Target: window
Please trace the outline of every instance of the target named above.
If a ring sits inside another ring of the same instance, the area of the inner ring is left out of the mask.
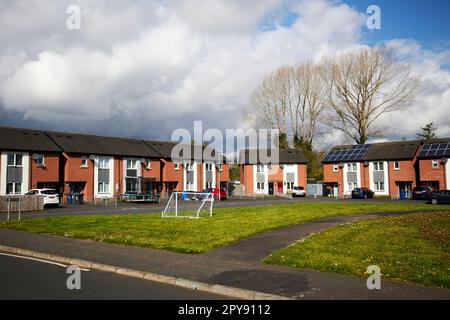
[[[357,183],[353,182],[349,182],[348,185],[350,191],[355,189],[356,187],[357,189]]]
[[[109,193],[109,183],[105,182],[101,182],[103,183],[98,183],[98,193]]]
[[[137,168],[137,160],[127,160],[127,169],[132,169],[136,170]]]
[[[149,160],[147,160],[147,169],[150,170],[152,169],[151,161]]]
[[[212,182],[206,182],[205,185],[206,189],[208,189],[212,188]]]
[[[386,190],[384,188],[384,182],[375,182],[374,187],[375,187],[375,191],[382,191]]]
[[[192,163],[186,163],[185,165],[186,171],[194,171],[194,167]]]
[[[20,154],[8,154],[7,159],[7,166],[13,166],[17,167],[22,166],[22,155]]]
[[[206,163],[205,165],[206,171],[212,171],[212,164],[210,163]]]
[[[7,194],[21,194],[22,188],[22,184],[20,183],[7,183]]]
[[[438,169],[439,167],[439,161],[437,160],[432,160],[432,168],[434,169]]]
[[[375,162],[373,163],[374,167],[374,171],[384,171],[384,163],[382,162]]]
[[[394,170],[400,170],[400,165],[399,161],[395,161],[394,164]]]
[[[180,163],[175,163],[175,167],[174,170],[180,170]]]
[[[35,154],[34,157],[35,162],[36,160],[36,165],[39,166],[43,166],[45,165],[44,160],[44,155],[42,154]]]
[[[264,171],[264,166],[262,165],[257,165],[257,173],[263,173]]]
[[[102,169],[109,169],[109,159],[107,158],[99,158],[99,168]]]
[[[335,173],[339,171],[339,166],[337,165],[333,165],[333,172],[335,172]]]
[[[264,190],[265,184],[266,183],[257,183],[257,190]]]
[[[219,171],[221,171],[222,173],[223,169],[223,164],[219,164]]]
[[[287,190],[293,190],[294,188],[294,183],[292,182],[287,182],[286,185]]]
[[[348,171],[351,172],[357,172],[357,164],[355,163],[349,163],[348,165],[347,163]]]
[[[86,168],[88,167],[88,158],[86,157],[81,157],[81,167]]]

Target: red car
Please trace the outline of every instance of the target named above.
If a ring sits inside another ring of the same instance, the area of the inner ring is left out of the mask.
[[[219,199],[219,188],[209,188],[202,191],[205,193],[213,193],[215,198],[215,199]],[[223,188],[221,188],[220,191],[220,200],[226,200],[227,198],[227,193],[225,189]]]

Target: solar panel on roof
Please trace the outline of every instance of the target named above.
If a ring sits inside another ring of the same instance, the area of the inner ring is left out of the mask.
[[[430,144],[424,145],[419,155],[419,157],[450,157],[450,143],[446,143],[448,144]]]
[[[331,162],[352,161],[357,161],[362,160],[364,156],[365,156],[369,149],[370,145],[354,145],[348,149],[342,150],[333,150],[328,153],[324,160],[326,162]]]

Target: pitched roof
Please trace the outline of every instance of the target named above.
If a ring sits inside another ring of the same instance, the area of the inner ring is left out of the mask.
[[[417,141],[410,141],[392,142],[372,144],[368,152],[364,158],[364,160],[370,161],[375,160],[398,160],[413,159],[421,145],[421,141],[415,140]]]
[[[115,137],[89,135],[74,133],[49,132],[47,133],[56,144],[64,151],[68,153],[94,154],[99,155],[122,156],[137,157],[158,158],[160,157],[158,153],[141,140]]]
[[[436,159],[445,158],[449,157],[450,151],[450,138],[442,138],[438,139],[433,139],[429,141],[424,141],[421,151],[418,157],[420,159]]]
[[[402,160],[413,159],[420,147],[422,142],[418,140],[413,141],[400,141],[396,142],[374,143],[366,146],[369,147],[366,154],[356,161],[364,161],[387,160]],[[342,145],[333,147],[328,154],[328,156],[331,152],[336,151],[350,150],[354,146],[350,145]],[[328,161],[324,160],[323,163],[334,163],[337,161]],[[328,158],[325,155],[324,159]]]
[[[263,149],[246,149],[240,151],[239,164],[259,164],[266,161],[261,161],[260,156],[262,155],[270,157],[273,154],[278,151],[279,158],[277,164],[304,164],[308,162],[308,160],[302,150],[286,149],[273,150]],[[271,163],[276,165],[276,161]]]
[[[22,151],[37,152],[62,152],[60,148],[42,131],[29,129],[25,129],[4,127],[0,127],[0,150]]]
[[[227,161],[226,157],[219,152],[214,149],[205,146],[190,144],[181,145],[178,147],[183,147],[184,150],[188,150],[190,147],[190,155],[184,154],[182,153],[174,155],[174,158],[172,159],[172,151],[180,143],[176,142],[156,141],[153,140],[149,141],[144,142],[158,152],[162,158],[167,159],[171,159],[177,161],[211,161],[218,162],[219,158],[224,163],[228,162]],[[202,150],[201,154],[196,154],[196,147]]]

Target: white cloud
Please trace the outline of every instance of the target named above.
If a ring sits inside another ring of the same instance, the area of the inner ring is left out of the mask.
[[[7,112],[20,112],[30,119],[69,130],[85,130],[118,134],[167,137],[174,128],[192,126],[194,120],[203,120],[207,127],[227,128],[243,125],[240,121],[241,110],[248,104],[250,95],[263,76],[279,66],[306,60],[318,60],[323,56],[360,46],[360,33],[365,24],[364,16],[346,5],[335,1],[315,0],[285,1],[281,0],[153,1],[140,0],[130,4],[121,0],[79,1],[82,11],[82,30],[70,31],[65,28],[66,8],[72,1],[0,1],[0,42],[0,101]],[[448,97],[449,75],[435,59],[449,62],[449,55],[426,52],[414,43],[397,42],[397,47],[404,48],[406,54],[413,49],[421,54],[414,63],[416,72],[423,72],[428,80],[420,101],[427,106],[439,106],[429,118],[440,120],[440,124],[447,127],[445,102]],[[289,11],[299,18],[286,25],[282,21]],[[404,120],[405,126],[419,126],[412,120]],[[268,24],[273,27],[268,29],[261,27]],[[395,118],[390,123],[395,123],[400,118]]]

